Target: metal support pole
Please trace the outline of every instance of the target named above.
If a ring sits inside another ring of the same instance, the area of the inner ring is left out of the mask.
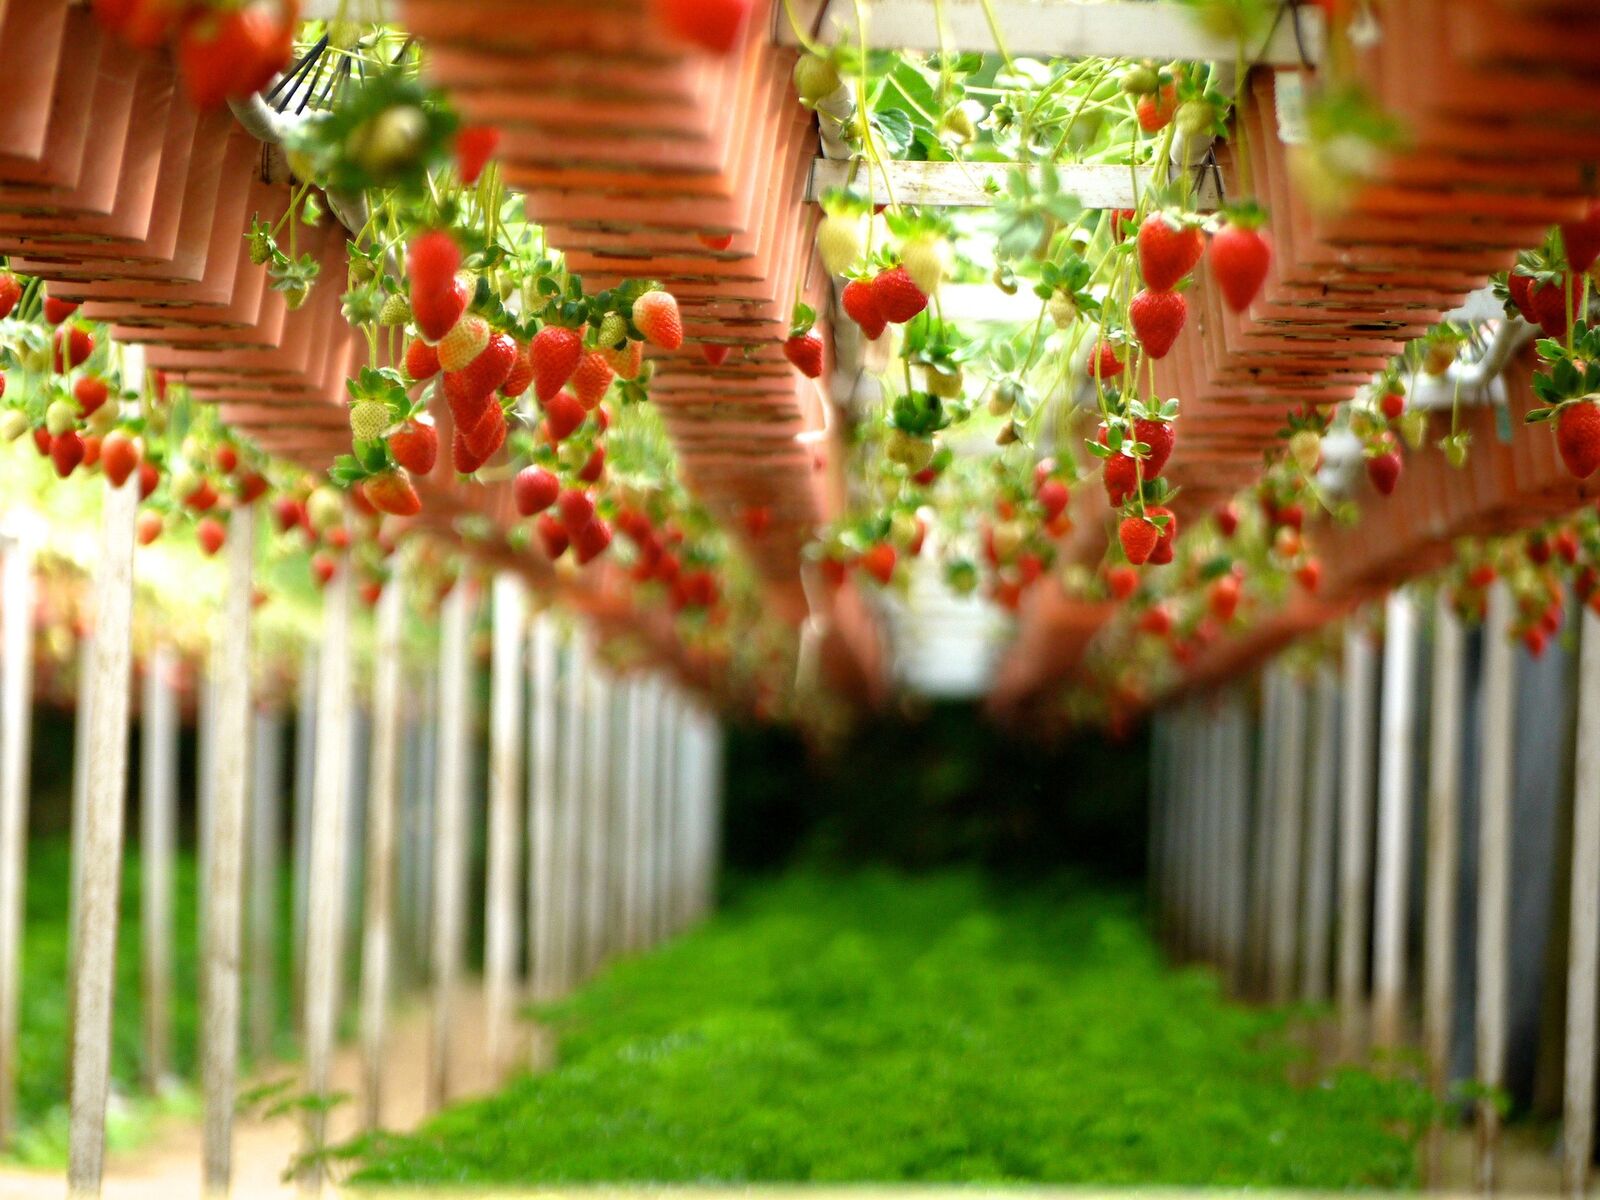
[[[529,863],[528,908],[530,991],[534,1001],[548,1001],[557,995],[555,900],[557,789],[557,758],[559,714],[557,687],[557,632],[551,616],[541,612],[533,622],[528,668],[530,676],[528,802]]]
[[[1268,980],[1269,997],[1276,1004],[1288,1003],[1294,996],[1296,957],[1295,935],[1298,931],[1301,872],[1302,803],[1306,779],[1306,681],[1286,673],[1282,683],[1283,741],[1278,762],[1275,801]]]
[[[583,801],[584,887],[581,900],[583,920],[582,967],[585,977],[597,969],[603,960],[606,917],[608,848],[608,799],[611,783],[610,757],[612,750],[610,734],[611,709],[609,673],[597,668],[589,672],[586,697],[587,761],[584,777]]]
[[[1336,810],[1338,717],[1339,695],[1337,680],[1326,666],[1317,672],[1315,691],[1315,716],[1304,871],[1305,889],[1302,926],[1301,999],[1310,1004],[1325,1003],[1329,993],[1332,886]]]
[[[1338,974],[1337,983],[1342,1052],[1347,1059],[1358,1055],[1365,1035],[1365,1000],[1369,947],[1369,890],[1370,886],[1373,789],[1372,737],[1373,697],[1376,674],[1376,654],[1370,635],[1359,619],[1348,622],[1343,636],[1344,708],[1341,726],[1341,769]]]
[[[259,1063],[270,1056],[277,1031],[278,923],[278,886],[280,869],[283,721],[281,712],[274,707],[258,706],[254,717],[251,846],[248,869],[249,985],[249,1042],[252,1055]]]
[[[1375,899],[1373,1044],[1390,1050],[1398,1048],[1403,1041],[1406,976],[1406,934],[1412,794],[1412,747],[1415,710],[1416,636],[1414,607],[1408,593],[1398,589],[1387,598],[1380,736],[1379,795]]]
[[[518,883],[521,843],[523,697],[525,684],[523,649],[526,633],[526,605],[520,577],[503,572],[494,579],[492,598],[493,656],[491,667],[491,700],[485,932],[486,1037],[489,1060],[498,1078],[512,1068],[517,963],[520,946]]]
[[[145,1058],[143,1068],[145,1088],[153,1092],[163,1087],[170,1072],[170,1061],[174,862],[176,854],[178,765],[177,661],[170,647],[158,643],[147,660],[142,704],[140,839],[141,972]]]

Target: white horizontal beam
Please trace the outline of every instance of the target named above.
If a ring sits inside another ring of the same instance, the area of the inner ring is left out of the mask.
[[[991,5],[1008,53],[1019,57],[1122,57],[1139,59],[1235,62],[1240,49],[1233,40],[1209,35],[1200,26],[1192,8],[1169,0],[1120,0],[1104,3],[1085,3],[1080,0],[994,0]],[[866,40],[871,47],[926,51],[941,50],[934,0],[861,0],[867,15]],[[1278,67],[1317,62],[1324,37],[1321,15],[1309,5],[1285,10],[1262,47],[1245,47],[1245,61]],[[994,52],[998,49],[983,5],[975,0],[948,0],[942,4],[945,28],[944,45],[953,51]],[[849,0],[830,0],[817,26],[819,39],[829,43],[856,32],[854,6]],[[799,41],[787,20],[776,22],[779,43],[794,46]]]
[[[886,188],[883,171],[862,162],[819,158],[813,164],[807,198],[817,202],[830,190],[850,185],[876,203],[892,202],[927,207],[992,207],[997,197],[1005,193],[1011,173],[1022,163],[892,161],[885,164],[888,177]],[[1057,167],[1061,190],[1077,197],[1084,207],[1092,209],[1135,208],[1136,200],[1133,175],[1127,166],[1111,164],[1070,164]],[[1215,209],[1219,204],[1214,176],[1208,173],[1201,181],[1196,205],[1203,210]],[[1148,172],[1139,169],[1139,190],[1147,187]]]

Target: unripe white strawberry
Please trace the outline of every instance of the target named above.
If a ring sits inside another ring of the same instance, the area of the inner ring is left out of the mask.
[[[45,420],[47,429],[52,436],[58,436],[75,428],[77,423],[76,410],[70,402],[63,400],[56,400],[48,406]]]
[[[30,424],[26,414],[18,409],[7,409],[0,417],[0,437],[8,442],[16,440],[29,430]]]
[[[1289,442],[1289,448],[1291,456],[1302,471],[1309,473],[1317,468],[1321,455],[1321,438],[1316,432],[1303,428],[1292,435]]]
[[[439,342],[437,349],[440,365],[444,371],[459,371],[465,369],[486,347],[491,333],[489,325],[483,318],[470,314],[462,317]]]
[[[1077,320],[1079,313],[1077,304],[1071,296],[1061,291],[1056,291],[1051,295],[1047,305],[1048,314],[1057,329],[1064,330],[1068,328]]]
[[[344,509],[342,497],[338,491],[328,486],[322,486],[313,491],[307,501],[307,516],[313,529],[320,534],[342,521]]]
[[[841,276],[854,265],[864,252],[864,222],[860,217],[835,214],[825,217],[818,227],[817,248],[825,267],[831,275]]]
[[[935,295],[950,270],[950,253],[948,245],[943,238],[932,234],[921,234],[905,241],[901,249],[901,261],[907,272],[920,291],[930,298]]]
[[[349,417],[353,438],[358,441],[367,441],[379,439],[390,423],[391,412],[389,406],[384,402],[370,399],[359,401],[351,407]]]

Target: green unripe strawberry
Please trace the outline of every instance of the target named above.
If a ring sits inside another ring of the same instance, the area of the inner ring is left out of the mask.
[[[793,80],[799,97],[807,106],[814,107],[838,90],[842,82],[837,67],[828,59],[812,54],[803,54],[796,63],[793,74]]]
[[[0,437],[8,442],[15,441],[28,431],[30,427],[30,423],[26,414],[21,409],[7,409],[0,416]]]
[[[388,296],[379,312],[378,323],[383,326],[390,327],[401,326],[407,323],[411,316],[410,304],[405,296],[397,293]]]
[[[1149,63],[1141,63],[1128,68],[1121,77],[1120,85],[1123,92],[1130,95],[1147,95],[1156,92],[1159,86],[1159,75],[1155,67]]]
[[[862,221],[859,217],[831,213],[819,224],[816,242],[818,251],[829,274],[835,276],[841,276],[854,265],[864,252]]]
[[[891,460],[904,466],[913,474],[926,468],[931,461],[935,452],[932,441],[917,436],[895,427],[890,432],[886,442],[886,453]]]
[[[977,130],[970,114],[964,107],[958,106],[944,114],[939,127],[941,133],[962,144],[968,144],[975,139]]]
[[[597,344],[602,347],[614,348],[620,345],[628,336],[627,321],[621,314],[613,312],[606,314],[602,321],[597,338]]]
[[[954,399],[961,396],[964,388],[964,376],[962,370],[958,367],[948,373],[930,368],[927,372],[927,391],[942,399]]]
[[[350,409],[349,418],[353,437],[358,441],[370,441],[380,438],[390,423],[391,412],[389,407],[385,402],[374,400],[363,400],[354,404]]]
[[[307,501],[307,516],[314,530],[320,533],[343,521],[344,503],[339,491],[327,486],[322,486],[313,491]]]
[[[1076,302],[1070,295],[1057,290],[1052,294],[1047,303],[1048,314],[1057,329],[1064,330],[1070,327],[1078,318],[1079,312]]]
[[[923,234],[907,240],[901,248],[902,264],[913,281],[924,295],[930,297],[935,295],[948,273],[950,256],[948,246],[944,239],[935,235]]]
[[[65,400],[56,400],[47,407],[45,422],[47,430],[53,437],[77,428],[77,411],[75,405]]]
[[[1295,432],[1290,438],[1289,447],[1291,456],[1301,470],[1308,473],[1316,469],[1321,456],[1321,437],[1312,430],[1303,429]]]

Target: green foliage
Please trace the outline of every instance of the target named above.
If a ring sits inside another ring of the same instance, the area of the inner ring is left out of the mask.
[[[1143,929],[1134,895],[1066,876],[1022,892],[998,890],[970,872],[913,879],[881,872],[838,876],[804,873],[752,888],[712,924],[647,958],[622,964],[547,1016],[561,1032],[560,1068],[439,1115],[413,1136],[366,1141],[358,1181],[415,1184],[532,1184],[613,1182],[1006,1182],[1392,1188],[1415,1184],[1415,1137],[1429,1106],[1420,1088],[1354,1071],[1331,1072],[1304,1090],[1286,1081],[1295,1052],[1284,1035],[1285,1015],[1225,1004],[1207,973],[1167,970]]]

